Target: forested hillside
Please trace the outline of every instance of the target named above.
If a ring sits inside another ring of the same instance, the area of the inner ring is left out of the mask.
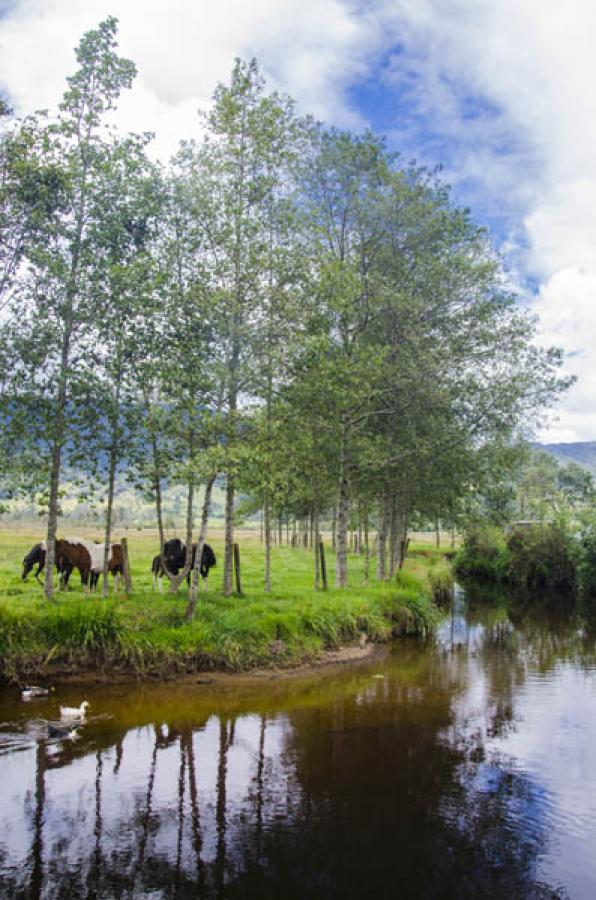
[[[574,462],[580,465],[596,475],[596,441],[589,441],[587,442],[553,443],[536,443],[534,447],[548,453],[556,458],[563,463]]]

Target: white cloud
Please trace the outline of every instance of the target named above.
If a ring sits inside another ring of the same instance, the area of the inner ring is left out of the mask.
[[[270,84],[290,93],[312,114],[344,124],[360,124],[360,118],[351,111],[344,98],[344,87],[362,75],[370,58],[387,37],[380,32],[375,18],[356,13],[339,0],[224,0],[217,2],[174,0],[167,4],[149,0],[21,0],[0,24],[0,83],[6,86],[19,113],[55,106],[64,88],[66,75],[76,67],[73,52],[82,34],[110,14],[119,18],[119,51],[136,62],[139,74],[132,91],[122,97],[118,119],[129,130],[156,131],[156,153],[165,158],[175,149],[179,139],[197,133],[196,109],[207,106],[217,81],[227,79],[235,56],[258,56]]]
[[[596,96],[596,5],[590,0],[573,0],[564,4],[553,0],[413,0],[386,5],[401,36],[401,49],[387,75],[400,87],[417,91],[416,102],[428,121],[460,145],[456,168],[448,174],[453,182],[471,180],[479,197],[504,210],[511,229],[503,249],[541,286],[534,307],[542,318],[544,339],[563,346],[568,355],[564,370],[578,374],[580,380],[560,405],[558,426],[544,437],[550,440],[596,439],[596,171],[596,117],[594,111]],[[487,115],[468,120],[464,100],[470,96],[493,103]]]

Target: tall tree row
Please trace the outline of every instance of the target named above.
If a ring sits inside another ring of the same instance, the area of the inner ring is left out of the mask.
[[[534,326],[509,293],[487,234],[451,202],[449,192],[432,173],[404,165],[378,136],[327,129],[297,114],[290,98],[267,92],[256,62],[235,61],[228,84],[217,85],[210,110],[197,122],[197,140],[184,142],[168,167],[157,167],[147,159],[148,136],[115,136],[104,120],[135,76],[134,64],[116,54],[116,20],[109,18],[84,36],[76,52],[78,66],[56,114],[39,114],[21,122],[4,113],[0,145],[1,416],[0,476],[9,491],[36,491],[47,513],[46,597],[53,597],[52,566],[62,490],[78,479],[105,501],[104,592],[117,480],[126,477],[154,499],[162,560],[166,535],[163,497],[170,485],[185,485],[186,566],[177,576],[166,572],[174,592],[190,570],[193,536],[199,541],[188,614],[196,610],[199,558],[209,519],[211,490],[217,478],[225,483],[223,593],[231,594],[235,511],[241,491],[263,515],[265,591],[270,589],[274,521],[307,523],[316,548],[322,523],[333,522],[337,548],[335,585],[348,584],[349,532],[362,533],[369,576],[372,533],[376,533],[376,577],[389,578],[401,564],[413,515],[444,519],[485,475],[487,458],[505,460],[501,452],[566,385],[557,375],[559,355],[534,343]]]

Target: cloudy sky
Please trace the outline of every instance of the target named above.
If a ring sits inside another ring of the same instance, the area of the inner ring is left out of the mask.
[[[544,341],[564,347],[567,371],[578,374],[578,383],[559,406],[556,416],[542,438],[551,441],[596,440],[596,247],[596,2],[587,0],[369,0],[169,0],[0,0],[0,85],[18,113],[54,106],[75,63],[72,51],[82,33],[110,14],[119,17],[121,52],[136,61],[139,74],[133,90],[120,102],[119,119],[127,130],[156,132],[155,154],[166,159],[181,138],[197,134],[196,110],[208,104],[215,82],[227,78],[233,57],[257,55],[269,84],[293,95],[302,109],[330,123],[355,128],[371,127],[386,134],[392,147],[421,162],[442,165],[457,201],[471,207],[477,220],[488,225],[524,300],[539,314]]]

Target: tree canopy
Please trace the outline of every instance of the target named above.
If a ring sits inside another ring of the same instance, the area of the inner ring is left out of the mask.
[[[170,483],[187,485],[187,568],[196,512],[192,502],[197,488],[220,478],[226,482],[224,591],[232,591],[232,549],[238,492],[251,496],[252,509],[263,509],[266,550],[265,589],[269,589],[271,533],[275,520],[309,522],[317,544],[322,521],[332,522],[337,546],[336,585],[348,583],[348,531],[376,528],[379,578],[399,564],[413,516],[453,519],[462,500],[508,462],[508,449],[567,384],[559,375],[560,352],[535,343],[535,324],[511,292],[487,232],[452,202],[449,190],[435,173],[403,162],[378,135],[329,129],[297,114],[290,98],[267,92],[256,61],[235,60],[229,82],[218,85],[196,141],[183,143],[168,168],[151,164],[146,155],[147,136],[118,136],[105,127],[105,117],[135,77],[135,64],[117,55],[115,19],[109,18],[83,37],[76,53],[77,65],[56,114],[42,113],[18,122],[5,109],[0,151],[0,296],[3,305],[0,398],[2,420],[1,475],[9,491],[38,491],[45,498],[48,521],[48,597],[52,594],[51,565],[65,471],[75,470],[106,495],[106,568],[115,474],[120,470],[155,499],[163,553],[162,490]],[[209,487],[201,520],[209,520]]]

